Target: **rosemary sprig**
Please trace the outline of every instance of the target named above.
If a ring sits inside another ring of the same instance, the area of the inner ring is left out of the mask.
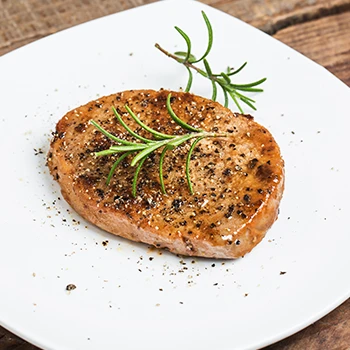
[[[164,49],[156,42],[155,47],[169,57],[175,60],[186,67],[188,74],[188,82],[185,91],[189,92],[192,86],[193,78],[192,69],[204,77],[209,79],[212,84],[212,100],[216,101],[217,95],[217,89],[218,85],[222,89],[224,97],[224,106],[228,107],[230,96],[241,113],[245,113],[239,102],[240,100],[254,110],[256,109],[254,100],[239,92],[239,91],[250,92],[261,92],[264,90],[256,87],[264,82],[267,78],[263,78],[248,84],[236,84],[231,82],[231,77],[239,73],[247,65],[247,61],[235,70],[229,66],[226,71],[218,74],[213,74],[209,63],[206,58],[209,54],[211,50],[213,42],[213,30],[210,22],[204,11],[202,13],[208,32],[208,44],[205,52],[198,60],[192,53],[192,45],[189,36],[181,29],[175,26],[176,31],[183,37],[187,46],[187,51],[178,51],[173,54]],[[201,69],[193,64],[203,62],[205,70]]]
[[[108,175],[106,184],[109,185],[115,171],[119,164],[127,157],[133,155],[130,166],[136,166],[132,184],[132,195],[136,198],[138,176],[145,161],[151,154],[157,150],[163,149],[159,159],[159,177],[162,194],[166,194],[163,173],[163,165],[166,152],[182,145],[188,141],[194,139],[187,156],[185,168],[187,182],[190,193],[193,194],[193,188],[190,177],[190,162],[192,153],[195,147],[202,139],[212,137],[224,137],[228,135],[224,133],[207,132],[186,123],[176,115],[171,106],[171,93],[167,97],[166,107],[170,117],[180,126],[189,132],[182,135],[171,135],[162,133],[155,130],[143,123],[126,104],[125,109],[137,124],[143,129],[153,135],[153,139],[146,138],[141,136],[132,130],[123,120],[121,116],[114,107],[112,109],[115,116],[126,131],[140,142],[132,142],[117,137],[107,131],[92,119],[90,123],[106,136],[118,144],[111,146],[109,149],[94,153],[97,157],[118,154],[122,154],[114,163]]]

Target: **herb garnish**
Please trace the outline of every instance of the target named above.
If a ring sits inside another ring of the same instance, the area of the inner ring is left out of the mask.
[[[230,77],[239,73],[247,65],[247,61],[236,70],[230,67],[228,67],[226,72],[222,72],[219,74],[214,74],[206,58],[211,50],[213,42],[213,30],[210,22],[204,11],[201,12],[204,19],[208,32],[208,43],[206,51],[200,59],[197,59],[191,52],[192,47],[190,38],[185,32],[176,26],[174,27],[184,39],[187,46],[187,51],[178,51],[172,54],[164,49],[158,44],[156,42],[155,47],[169,57],[184,65],[188,72],[189,76],[185,92],[189,92],[191,88],[193,79],[192,69],[211,81],[212,85],[212,100],[216,101],[217,95],[217,86],[220,86],[224,95],[224,106],[228,108],[229,96],[230,96],[242,114],[244,112],[239,102],[240,100],[254,110],[256,110],[254,105],[255,101],[239,92],[239,91],[250,92],[261,92],[264,90],[256,87],[264,82],[267,78],[263,78],[254,82],[246,84],[233,84]],[[201,69],[193,64],[203,62],[205,70]]]
[[[133,142],[118,138],[107,131],[94,121],[89,121],[107,137],[118,144],[110,147],[109,149],[95,153],[96,156],[105,156],[120,153],[120,157],[115,161],[108,175],[106,183],[109,184],[116,169],[121,162],[128,156],[136,153],[133,158],[130,165],[137,166],[134,175],[132,185],[132,196],[136,197],[138,177],[144,162],[152,153],[159,149],[163,149],[159,159],[159,177],[162,194],[166,194],[163,173],[163,163],[167,151],[172,150],[190,140],[195,139],[192,144],[187,155],[186,162],[186,177],[189,190],[193,195],[193,188],[190,177],[190,164],[191,156],[195,147],[202,139],[210,137],[224,137],[228,135],[224,133],[219,133],[207,132],[189,125],[180,119],[174,112],[171,106],[171,95],[169,93],[166,104],[167,110],[171,118],[180,126],[184,129],[190,132],[183,135],[170,135],[159,132],[151,128],[142,122],[133,112],[128,105],[123,106],[136,123],[143,129],[153,135],[154,139],[150,139],[143,137],[135,132],[125,123],[120,115],[114,107],[112,107],[114,113],[119,122],[129,134],[142,142]],[[221,87],[223,92],[225,101],[223,106],[228,107],[230,96],[242,114],[244,112],[239,102],[241,101],[250,107],[255,111],[254,100],[244,95],[238,91],[251,92],[261,92],[264,90],[256,87],[264,82],[266,78],[247,84],[233,84],[230,77],[239,73],[247,65],[247,61],[237,69],[228,67],[226,73],[214,74],[206,58],[209,54],[211,50],[213,42],[213,32],[211,23],[203,10],[202,13],[208,32],[208,44],[205,53],[198,59],[191,53],[192,47],[191,40],[187,34],[177,26],[174,27],[184,39],[187,46],[187,51],[178,51],[172,54],[164,49],[158,44],[155,44],[156,48],[168,56],[186,67],[189,75],[185,92],[189,92],[191,88],[193,80],[193,75],[191,69],[196,71],[203,76],[211,81],[212,85],[212,100],[215,101],[217,97],[217,86]],[[201,69],[193,64],[203,62],[205,70]]]
[[[93,120],[89,121],[93,125],[107,137],[118,144],[110,147],[109,149],[95,153],[96,156],[104,156],[118,153],[122,154],[114,163],[105,182],[109,185],[114,172],[119,164],[128,156],[136,153],[133,158],[130,165],[137,166],[134,175],[132,185],[132,195],[136,198],[138,176],[145,160],[156,150],[163,148],[162,152],[159,159],[159,176],[162,193],[166,195],[166,192],[163,175],[163,163],[167,151],[172,150],[190,140],[195,139],[190,148],[186,160],[186,175],[188,187],[191,194],[193,194],[193,189],[190,177],[190,162],[192,153],[195,147],[202,139],[210,137],[224,137],[228,134],[222,133],[208,132],[198,128],[189,125],[179,118],[174,112],[171,106],[171,94],[169,93],[166,104],[167,110],[171,118],[180,126],[184,129],[190,132],[182,135],[170,135],[159,132],[149,127],[140,120],[127,105],[123,106],[136,123],[142,128],[154,136],[154,139],[149,139],[141,136],[135,132],[125,123],[120,115],[114,107],[112,107],[115,116],[119,122],[129,134],[142,142],[133,142],[122,139],[115,136],[110,133]]]

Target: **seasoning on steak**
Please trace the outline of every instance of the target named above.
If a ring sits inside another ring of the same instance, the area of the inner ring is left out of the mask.
[[[117,137],[139,142],[126,132],[116,119],[112,110],[113,105],[128,125],[141,135],[148,138],[153,137],[137,125],[124,108],[126,103],[145,124],[158,131],[169,134],[181,134],[187,132],[172,121],[166,109],[166,101],[169,91],[131,90],[104,97],[68,112],[58,123],[48,158],[50,172],[60,185],[64,198],[81,216],[106,231],[128,239],[167,249],[174,253],[185,255],[220,258],[235,258],[243,256],[260,242],[277,217],[284,186],[284,165],[279,148],[269,131],[255,122],[251,116],[234,113],[216,102],[190,93],[172,92],[172,107],[175,113],[188,124],[207,131],[228,132],[228,137],[203,139],[196,147],[192,155],[190,169],[194,195],[189,194],[185,176],[185,162],[191,143],[187,143],[166,154],[163,166],[164,180],[167,194],[162,194],[159,181],[158,166],[161,149],[146,160],[139,175],[136,198],[132,197],[131,186],[135,168],[130,166],[131,156],[127,157],[117,168],[109,185],[106,181],[109,171],[119,155],[96,157],[94,153],[111,147],[112,142],[88,122],[92,119]]]

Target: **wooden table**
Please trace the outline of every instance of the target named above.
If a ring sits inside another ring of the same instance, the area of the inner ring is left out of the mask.
[[[237,17],[266,32],[302,53],[325,67],[350,87],[350,0],[201,0],[205,3]],[[0,55],[8,52],[47,35],[86,21],[130,8],[153,2],[153,0],[5,0],[0,0]],[[300,332],[267,348],[271,350],[290,349],[294,350],[343,349],[350,349],[350,298],[338,308],[322,319]],[[33,350],[37,348],[0,327],[0,350]]]

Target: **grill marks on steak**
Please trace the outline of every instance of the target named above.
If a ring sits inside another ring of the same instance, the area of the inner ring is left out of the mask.
[[[59,121],[51,147],[48,163],[52,174],[59,183],[65,198],[75,210],[88,220],[107,231],[132,240],[144,242],[159,247],[167,247],[170,251],[181,254],[223,258],[237,258],[250,251],[264,236],[267,230],[277,218],[278,207],[283,191],[284,177],[283,164],[278,146],[271,135],[265,128],[254,122],[251,116],[235,114],[213,101],[187,93],[172,92],[172,106],[176,114],[187,123],[207,131],[227,132],[229,137],[203,139],[193,152],[190,166],[194,195],[189,194],[185,177],[185,163],[190,143],[167,152],[163,167],[165,186],[168,195],[163,195],[160,190],[158,167],[160,152],[156,152],[145,161],[139,176],[136,199],[131,196],[131,185],[135,168],[130,166],[131,156],[126,158],[118,167],[109,186],[105,184],[110,168],[119,155],[95,158],[94,153],[110,147],[113,143],[88,123],[91,118],[117,137],[135,141],[117,122],[111,109],[113,105],[131,128],[144,137],[150,137],[150,134],[141,129],[126,112],[124,105],[128,104],[144,123],[161,132],[169,134],[187,133],[170,119],[165,106],[169,91],[140,90],[123,92],[93,101],[70,112]]]

